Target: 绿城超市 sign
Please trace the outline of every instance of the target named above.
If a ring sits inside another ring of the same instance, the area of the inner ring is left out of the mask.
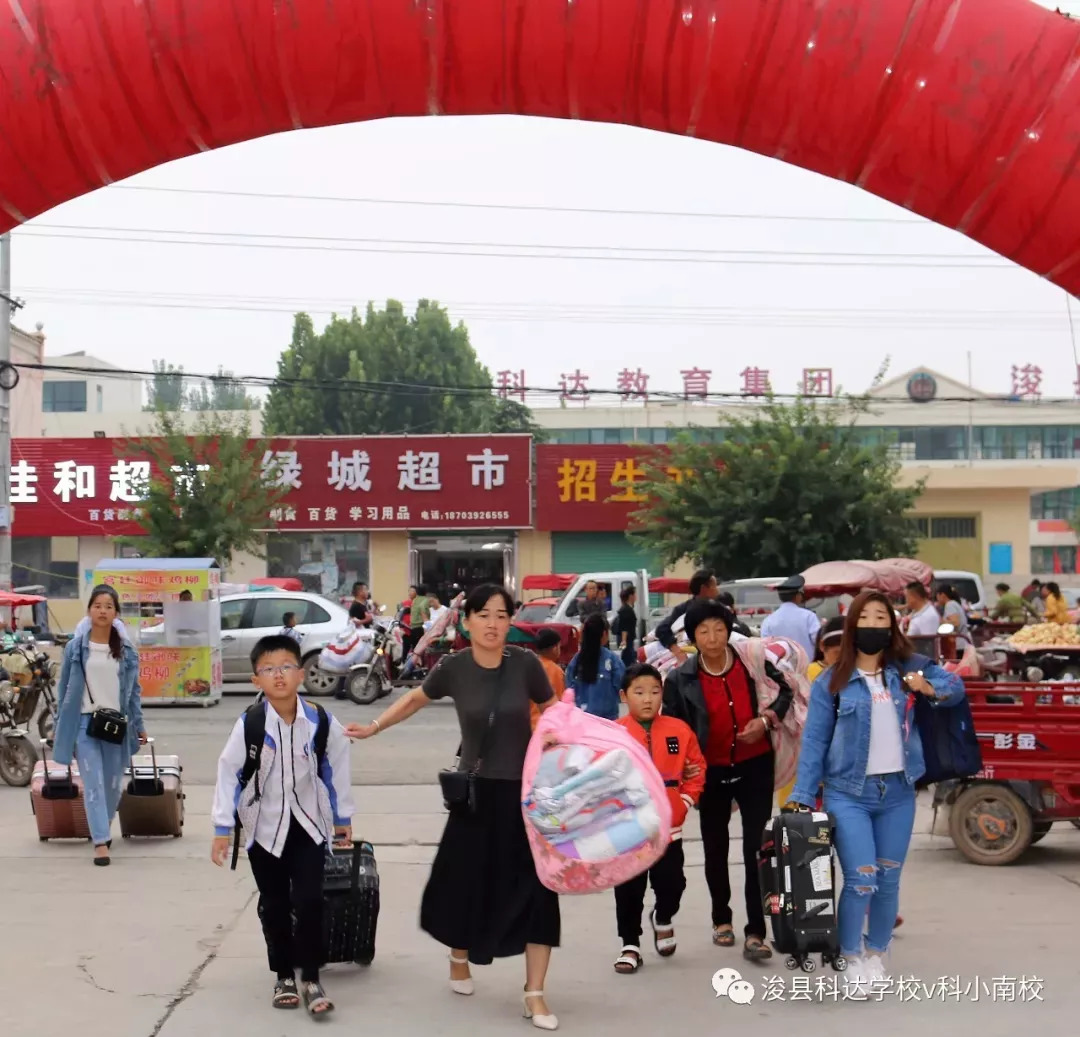
[[[268,517],[267,527],[280,530],[369,529],[462,529],[527,528],[532,525],[532,475],[531,436],[525,435],[301,438],[275,441],[262,461],[287,493]],[[139,485],[150,475],[149,462],[117,451],[117,439],[13,439],[9,486],[16,536],[100,536],[141,534]]]

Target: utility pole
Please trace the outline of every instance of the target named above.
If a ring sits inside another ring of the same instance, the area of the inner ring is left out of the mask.
[[[11,454],[11,403],[9,390],[0,387],[0,590],[10,590],[12,586],[11,526],[12,522],[10,494]],[[11,316],[15,303],[11,295],[11,240],[9,232],[0,236],[0,371],[6,375],[10,372],[11,350]]]

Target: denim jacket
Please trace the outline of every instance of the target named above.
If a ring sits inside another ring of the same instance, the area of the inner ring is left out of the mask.
[[[625,666],[620,657],[606,647],[602,647],[598,661],[597,680],[588,684],[577,672],[580,661],[580,651],[571,661],[566,670],[565,677],[567,686],[574,689],[576,702],[585,712],[613,720],[619,716],[620,692],[625,670]]]
[[[829,689],[831,668],[824,671],[812,684],[807,717],[802,735],[797,775],[791,801],[807,806],[815,806],[819,785],[855,796],[861,796],[865,782],[870,743],[871,693],[864,679],[855,671],[846,686],[840,690],[838,704]],[[913,786],[925,772],[924,754],[907,688],[901,680],[907,670],[902,664],[890,663],[885,666],[884,677],[896,708],[904,743],[905,779]],[[923,675],[939,697],[930,701],[935,708],[949,708],[963,701],[966,693],[961,678],[932,662],[922,664]]]
[[[89,632],[84,630],[65,645],[61,671],[57,687],[57,714],[53,755],[57,763],[65,765],[72,763],[81,718],[85,684],[85,669],[89,656]],[[127,755],[134,755],[139,749],[139,734],[144,730],[139,679],[139,661],[136,649],[125,639],[119,666],[120,710],[128,719],[127,739],[125,749]]]

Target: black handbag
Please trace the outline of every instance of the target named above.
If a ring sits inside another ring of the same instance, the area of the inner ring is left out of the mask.
[[[467,772],[456,767],[442,769],[438,776],[446,810],[475,813],[477,808],[476,793],[476,780],[495,725],[497,700],[503,666],[500,665],[495,688],[491,698],[486,731],[480,745],[474,765]],[[463,745],[459,744],[455,765],[459,764]]]
[[[84,668],[84,681],[88,697],[93,708],[87,726],[87,735],[107,743],[120,745],[124,743],[127,735],[128,718],[118,711],[111,708],[95,705],[87,675]]]

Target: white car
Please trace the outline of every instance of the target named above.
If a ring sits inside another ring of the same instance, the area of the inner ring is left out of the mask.
[[[316,594],[301,592],[268,592],[251,592],[225,596],[221,600],[221,630],[223,673],[225,681],[249,680],[252,673],[250,654],[259,638],[281,632],[285,612],[295,612],[297,620],[296,628],[303,636],[301,650],[305,672],[305,690],[310,695],[328,694],[337,691],[342,677],[321,672],[317,666],[320,651],[339,633],[351,624],[348,610],[328,599]]]

